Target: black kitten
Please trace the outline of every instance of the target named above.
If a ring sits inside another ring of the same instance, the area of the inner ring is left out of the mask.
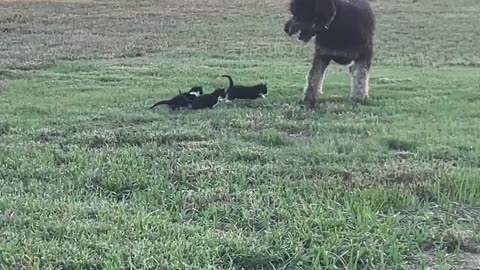
[[[182,93],[179,89],[179,94],[185,96],[187,99],[192,100],[197,97],[201,95],[203,95],[203,88],[199,86],[194,86],[196,87],[192,87],[188,92]]]
[[[215,105],[217,105],[219,101],[221,98],[225,98],[226,94],[224,89],[220,88],[221,89],[216,89],[216,90],[209,94],[203,95],[198,97],[193,100],[192,105],[192,109],[203,109],[208,108],[212,109]]]
[[[234,85],[233,80],[229,75],[222,75],[222,77],[226,77],[229,81],[229,85],[226,91],[226,100],[229,101],[236,99],[256,99],[261,97],[264,98],[267,94],[267,88],[266,84],[259,84],[252,86]]]
[[[192,104],[192,103],[195,99],[203,94],[203,88],[198,86],[191,88],[188,92],[182,93],[181,94],[180,90],[178,95],[168,100],[159,101],[152,106],[151,105],[151,109],[159,105],[167,105],[169,106],[171,110],[175,110],[181,107],[187,107]]]

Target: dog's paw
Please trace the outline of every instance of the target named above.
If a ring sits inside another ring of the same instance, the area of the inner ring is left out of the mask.
[[[314,108],[316,105],[318,98],[318,93],[317,91],[313,89],[307,88],[305,91],[304,99],[304,103],[307,107],[312,108]]]
[[[304,106],[310,109],[314,109],[315,108],[317,104],[317,100],[314,98],[306,98],[308,97],[304,98],[303,103]]]
[[[317,103],[315,102],[304,102],[305,107],[309,109],[315,109],[317,105]]]
[[[350,97],[350,100],[353,106],[358,106],[367,105],[369,104],[369,100],[367,95],[366,97]]]
[[[367,101],[368,99],[368,95],[356,94],[358,95],[351,95],[350,99],[351,99],[352,102],[358,103],[362,103]]]

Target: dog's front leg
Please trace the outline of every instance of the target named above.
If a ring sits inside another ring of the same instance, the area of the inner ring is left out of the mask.
[[[356,101],[362,101],[368,97],[369,93],[369,75],[370,65],[369,61],[361,61],[357,62],[354,62],[349,68],[350,73],[352,78],[351,87],[351,98]]]
[[[318,50],[316,48],[313,61],[312,66],[308,74],[307,73],[306,83],[304,91],[304,103],[311,108],[315,106],[319,94],[323,93],[323,82],[325,74],[325,71],[329,64],[330,58],[320,55]]]

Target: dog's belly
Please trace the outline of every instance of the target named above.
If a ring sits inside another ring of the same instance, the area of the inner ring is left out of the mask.
[[[332,57],[332,60],[337,63],[341,65],[346,65],[350,64],[353,60],[352,58],[346,57]]]
[[[317,46],[316,49],[318,53],[322,56],[328,57],[329,58],[335,62],[341,65],[347,65],[358,58],[360,54],[360,53],[353,49],[351,50],[341,50],[333,49]]]

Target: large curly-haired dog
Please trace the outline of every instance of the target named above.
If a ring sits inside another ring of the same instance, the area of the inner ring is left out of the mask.
[[[352,78],[351,89],[351,98],[355,100],[363,100],[368,97],[369,87],[368,82],[373,53],[373,40],[375,28],[375,17],[367,0],[291,0],[290,5],[290,11],[293,16],[285,24],[285,32],[290,36],[299,33],[299,39],[305,43],[315,36],[315,51],[312,66],[307,76],[304,97],[306,105],[313,107],[317,100],[319,92],[321,95],[325,71],[331,61],[344,65],[350,64],[349,69]]]

